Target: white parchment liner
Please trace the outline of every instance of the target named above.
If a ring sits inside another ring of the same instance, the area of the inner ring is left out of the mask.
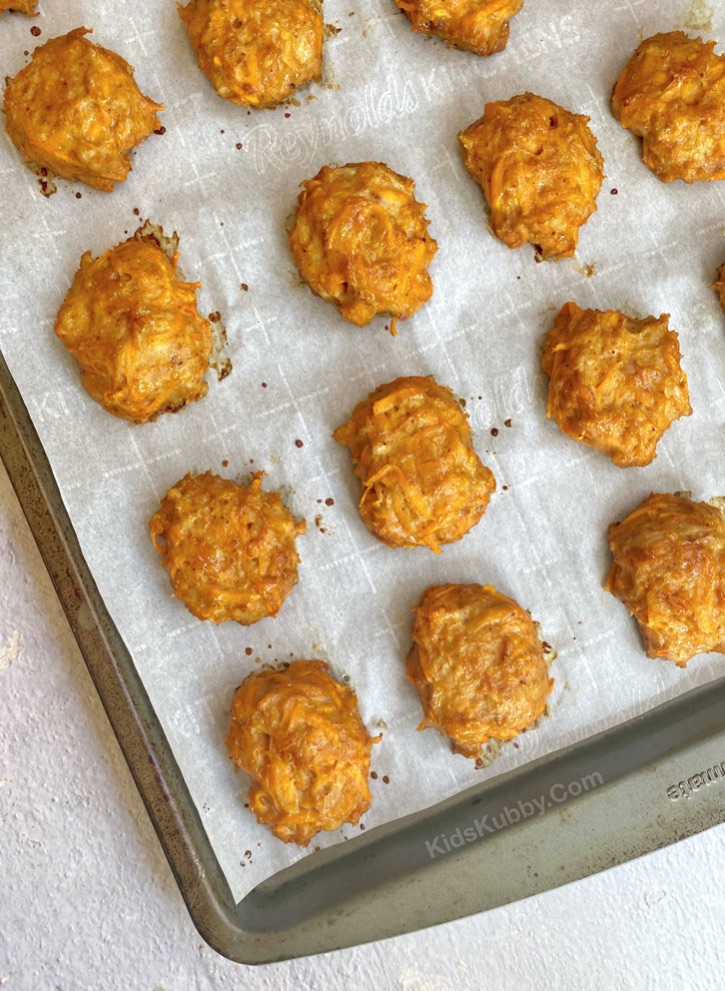
[[[41,17],[0,16],[1,76],[15,74],[37,43],[81,25],[133,63],[142,90],[166,105],[163,136],[152,136],[135,155],[133,174],[110,195],[60,182],[57,194],[47,200],[5,136],[0,140],[0,344],[34,418],[93,574],[135,659],[236,897],[306,852],[275,840],[244,808],[247,780],[234,772],[222,746],[234,687],[261,662],[322,656],[354,684],[370,731],[386,730],[374,753],[373,805],[363,821],[368,829],[626,719],[723,672],[718,655],[697,658],[686,671],[646,658],[627,610],[601,589],[609,562],[605,528],[653,490],[691,490],[698,499],[724,493],[725,320],[709,284],[725,256],[723,184],[663,185],[641,164],[639,143],[613,121],[607,103],[612,84],[641,37],[682,25],[725,40],[725,11],[673,0],[526,0],[505,54],[482,60],[413,34],[391,0],[326,0],[325,19],[342,29],[327,45],[327,86],[313,86],[297,106],[250,113],[221,101],[199,71],[172,1],[40,0]],[[181,236],[181,263],[187,278],[201,280],[200,309],[221,312],[229,334],[234,373],[194,407],[139,428],[111,418],[81,391],[75,366],[53,335],[53,320],[85,249],[98,254],[134,231],[146,217]],[[549,717],[484,771],[457,755],[435,731],[416,733],[420,705],[403,672],[414,606],[428,583],[488,581],[529,608],[558,654]],[[426,550],[390,550],[365,531],[356,513],[357,487],[346,452],[329,434],[372,388],[401,374],[432,374],[466,400],[480,454],[495,473],[499,488],[481,524],[439,557]],[[295,203],[298,183],[324,165],[378,159],[415,180],[440,248],[431,269],[436,288],[433,300],[392,339],[381,321],[358,331],[300,284],[288,253],[284,224]],[[557,309],[567,300],[641,315],[669,312],[680,337],[695,415],[672,426],[652,466],[624,471],[562,435],[544,415],[546,381],[538,366],[542,340]],[[266,488],[281,488],[294,512],[308,520],[299,583],[278,618],[247,628],[198,622],[175,600],[150,543],[147,523],[165,490],[188,470],[209,468],[233,478],[264,468]],[[577,260],[537,265],[530,247],[512,253],[492,237],[485,220],[481,193],[462,168],[456,134],[482,113],[484,102],[529,90],[590,116],[607,168],[597,213],[583,230]],[[313,840],[322,847],[359,834],[359,826]]]

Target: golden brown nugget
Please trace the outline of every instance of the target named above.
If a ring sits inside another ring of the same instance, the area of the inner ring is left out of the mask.
[[[4,99],[7,134],[26,159],[72,181],[78,180],[103,191],[112,191],[116,182],[125,180],[131,168],[129,152],[159,127],[157,112],[164,108],[143,95],[134,81],[132,68],[121,56],[86,40],[87,28],[78,28],[35,49],[31,62],[6,84]]]
[[[509,21],[522,9],[524,0],[447,0],[443,3],[438,0],[395,0],[398,7],[404,12],[411,22],[413,32],[436,35],[453,47],[472,52],[480,56],[488,56],[501,51],[505,48],[509,38]]]
[[[511,249],[520,248],[528,241],[535,247],[537,258],[558,260],[573,255],[578,244],[579,230],[596,210],[596,201],[603,179],[603,159],[597,148],[597,142],[588,125],[589,117],[572,113],[549,100],[530,93],[525,93],[511,99],[487,104],[482,117],[459,134],[466,169],[482,187],[494,233]]]
[[[495,489],[494,475],[483,464],[473,448],[469,420],[451,391],[427,377],[404,377],[379,387],[355,408],[349,421],[335,430],[332,437],[349,448],[356,474],[363,484],[359,509],[362,522],[379,539],[390,546],[425,546],[438,553],[441,545],[458,541],[480,520]]]
[[[174,593],[196,618],[215,622],[234,621],[246,626],[277,614],[297,581],[298,556],[294,540],[307,529],[304,520],[296,521],[277,492],[261,492],[263,472],[256,472],[249,486],[241,485],[208,472],[200,475],[188,474],[168,491],[150,522],[152,540],[164,567],[168,570]]]
[[[725,311],[725,263],[717,270],[716,277],[716,281],[711,286],[717,294],[721,305]]]
[[[691,39],[681,31],[653,35],[641,43],[615,85],[612,97],[612,112],[622,126],[643,139],[643,161],[665,183],[680,179],[689,182],[725,178],[725,57],[714,53],[715,42]]]
[[[645,466],[654,459],[658,442],[672,423],[680,417],[691,415],[687,378],[681,367],[678,334],[669,329],[669,315],[635,320],[617,311],[583,310],[571,301],[563,306],[547,336],[541,367],[550,378],[547,411],[566,435],[591,447],[610,458],[618,467]]]
[[[37,16],[37,4],[38,0],[0,0],[0,14],[5,11],[13,11],[23,13],[29,16]]]
[[[193,0],[186,6],[176,5],[185,24],[192,44],[196,50],[200,67],[221,97],[238,105],[262,108],[271,107],[290,97],[296,89],[318,78],[322,70],[323,34],[324,27],[321,6],[318,0]]]
[[[413,644],[407,658],[407,674],[418,693],[425,714],[418,730],[433,727],[451,740],[453,752],[475,759],[489,740],[508,741],[536,722],[545,710],[547,698],[553,687],[544,658],[544,648],[533,620],[518,604],[489,585],[467,584],[447,584],[429,587],[415,610]]]
[[[283,841],[305,846],[319,830],[336,830],[346,823],[354,825],[368,809],[372,799],[368,783],[372,745],[380,739],[369,737],[362,722],[355,693],[330,677],[328,665],[318,660],[299,660],[280,670],[264,670],[250,674],[235,693],[226,745],[235,765],[248,773],[252,779],[248,795],[249,809]]]
[[[605,585],[606,590],[622,601],[637,621],[649,657],[670,660],[683,668],[695,654],[713,651],[725,654],[725,520],[720,510],[704,502],[696,503],[683,494],[652,494],[620,523],[609,526],[608,541],[614,560]]]
[[[411,317],[432,295],[433,287],[428,267],[437,250],[437,243],[428,234],[428,222],[424,216],[425,206],[415,199],[413,181],[397,174],[382,163],[364,162],[336,168],[324,166],[315,177],[304,182],[294,223],[289,235],[292,256],[301,276],[315,295],[335,304],[344,318],[357,326],[366,326],[377,314],[387,314],[400,321]]]
[[[93,259],[91,252],[83,253],[79,270],[55,320],[55,332],[77,362],[83,386],[91,397],[112,415],[144,424],[167,412],[174,412],[207,395],[205,378],[212,350],[211,325],[197,312],[195,292],[200,283],[181,283],[176,272],[177,254],[170,258],[156,241],[133,237]]]

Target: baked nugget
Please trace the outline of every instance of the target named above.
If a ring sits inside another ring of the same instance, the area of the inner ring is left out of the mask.
[[[379,387],[355,408],[349,421],[335,430],[332,437],[350,449],[355,471],[363,486],[359,510],[363,523],[376,537],[389,546],[425,546],[439,554],[442,545],[458,541],[480,520],[495,489],[493,473],[484,466],[472,446],[471,432],[467,417],[451,390],[426,377],[403,377]]]
[[[721,306],[725,311],[725,263],[717,270],[716,277],[716,281],[712,284],[710,288],[714,289],[718,296]]]
[[[34,51],[31,62],[7,83],[4,96],[7,134],[28,162],[43,166],[60,176],[105,191],[112,191],[116,182],[125,180],[131,168],[129,152],[159,127],[157,113],[164,108],[143,95],[133,79],[133,69],[121,56],[86,40],[87,28],[77,28],[66,35],[52,39]]]
[[[725,178],[725,57],[714,54],[715,42],[692,39],[680,31],[654,35],[641,43],[615,84],[612,97],[612,112],[622,126],[643,139],[643,161],[665,183],[679,178],[688,183]]]
[[[200,475],[187,474],[167,492],[150,523],[153,544],[170,576],[174,593],[196,618],[215,622],[234,621],[246,626],[277,614],[297,581],[298,556],[294,540],[307,529],[304,520],[297,521],[283,503],[278,492],[261,492],[263,472],[257,472],[247,487],[208,472]]]
[[[200,67],[221,97],[239,105],[261,108],[272,107],[291,96],[297,88],[317,79],[321,75],[324,23],[319,0],[193,0],[186,6],[176,5],[191,41],[197,53]]]
[[[670,660],[683,668],[695,654],[713,651],[725,654],[725,520],[719,509],[707,503],[693,501],[684,494],[652,494],[620,523],[609,526],[608,541],[614,560],[605,585],[606,590],[622,601],[637,621],[649,657]]]
[[[437,243],[428,235],[428,222],[424,215],[425,206],[415,199],[413,181],[397,174],[382,163],[364,162],[336,168],[324,166],[315,177],[304,182],[289,240],[292,256],[301,276],[315,295],[335,304],[344,318],[358,327],[366,326],[377,314],[388,314],[394,319],[390,330],[395,333],[394,320],[410,318],[432,295],[433,287],[428,267],[437,250]]]
[[[506,46],[509,36],[509,21],[522,9],[524,0],[448,0],[444,3],[439,0],[395,0],[398,7],[404,12],[411,22],[413,32],[436,35],[453,47],[486,56],[502,51]]]
[[[381,737],[370,738],[362,722],[355,693],[330,677],[328,665],[318,660],[298,660],[279,670],[264,670],[250,674],[235,692],[226,744],[234,763],[253,778],[248,794],[249,807],[260,823],[269,826],[275,835],[284,842],[306,846],[317,832],[336,830],[346,823],[354,825],[368,809],[372,798],[368,784],[371,748]]]
[[[23,13],[30,16],[37,16],[37,4],[38,0],[0,0],[0,13],[8,10]]]
[[[180,282],[176,271],[178,251],[169,256],[154,237],[144,235],[144,227],[137,235],[94,258],[90,251],[83,254],[78,271],[55,320],[55,332],[77,362],[83,387],[104,409],[115,416],[142,424],[165,413],[174,412],[207,395],[206,374],[212,350],[212,328],[197,312],[195,293],[200,284]]]
[[[617,311],[584,310],[569,301],[562,308],[548,334],[541,364],[550,379],[546,417],[552,417],[566,435],[591,447],[609,457],[618,467],[645,466],[654,459],[658,442],[672,423],[680,417],[691,415],[687,378],[681,367],[678,334],[668,328],[669,315],[635,320]]]
[[[407,675],[417,690],[424,714],[419,730],[433,727],[450,739],[453,752],[475,759],[489,740],[509,741],[537,721],[544,712],[547,698],[553,686],[544,657],[544,647],[532,618],[518,604],[489,585],[467,584],[447,584],[428,587],[415,611],[413,644],[407,658]]]
[[[603,159],[597,148],[597,142],[588,125],[589,117],[572,113],[549,100],[530,93],[525,93],[511,99],[487,104],[482,117],[459,134],[466,170],[482,187],[494,233],[511,249],[520,248],[528,241],[535,247],[537,259],[556,260],[574,255],[577,246],[580,228],[596,210],[596,201],[603,179]]]

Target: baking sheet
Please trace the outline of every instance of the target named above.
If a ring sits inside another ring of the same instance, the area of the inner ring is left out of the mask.
[[[723,672],[721,656],[699,657],[686,671],[645,657],[632,619],[601,587],[609,562],[605,528],[653,490],[691,490],[698,499],[725,493],[722,434],[725,405],[725,319],[708,285],[725,256],[723,185],[662,185],[641,165],[639,144],[611,118],[607,100],[614,80],[641,37],[677,26],[725,39],[725,12],[688,2],[527,0],[504,54],[483,61],[413,34],[390,0],[325,3],[326,20],[342,30],[327,43],[326,83],[301,94],[301,105],[250,113],[222,102],[199,72],[172,1],[39,0],[40,17],[0,16],[1,76],[17,73],[36,44],[82,24],[94,28],[94,39],[133,62],[142,91],[166,105],[163,136],[151,136],[134,157],[134,172],[110,195],[63,183],[48,200],[7,139],[0,140],[0,346],[24,395],[99,588],[134,657],[236,898],[299,857],[358,834],[360,826],[318,836],[306,852],[277,842],[244,808],[247,780],[234,772],[222,746],[234,687],[261,663],[320,656],[356,688],[368,728],[384,735],[373,754],[373,805],[362,821],[366,829],[434,803],[458,790],[622,721]],[[85,249],[98,254],[132,233],[146,217],[181,236],[181,265],[188,279],[201,279],[200,310],[222,313],[235,371],[199,404],[140,428],[111,418],[81,391],[75,366],[53,335],[53,320]],[[488,581],[529,608],[558,654],[548,718],[513,744],[486,770],[452,753],[436,732],[416,733],[421,710],[403,671],[414,606],[429,583]],[[496,475],[498,490],[481,524],[442,554],[385,548],[365,530],[356,513],[357,487],[346,452],[329,434],[372,388],[401,374],[432,374],[466,400],[480,454]],[[381,319],[366,329],[353,328],[299,283],[288,253],[283,223],[293,209],[299,182],[327,164],[377,159],[415,180],[440,248],[431,269],[436,288],[433,300],[392,338]],[[652,466],[624,471],[562,435],[544,415],[546,382],[538,364],[543,337],[559,307],[567,300],[639,314],[669,312],[679,335],[695,414],[671,427]],[[149,540],[147,523],[165,490],[187,471],[210,469],[237,479],[263,468],[266,488],[281,488],[292,510],[308,520],[299,583],[278,618],[247,628],[198,622],[175,600]],[[481,194],[461,165],[455,134],[481,114],[484,103],[531,89],[591,118],[607,171],[597,213],[583,230],[576,260],[536,265],[530,247],[512,253],[493,238],[484,219]]]

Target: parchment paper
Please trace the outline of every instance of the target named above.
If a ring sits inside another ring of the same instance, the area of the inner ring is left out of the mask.
[[[244,808],[248,780],[234,772],[222,746],[234,687],[262,662],[322,656],[355,686],[370,732],[386,727],[374,754],[373,804],[363,823],[369,829],[644,711],[725,671],[720,655],[697,658],[686,671],[647,658],[627,610],[601,588],[610,561],[605,529],[651,492],[690,489],[698,499],[725,493],[722,432],[725,403],[725,320],[709,284],[725,256],[723,184],[663,185],[641,164],[640,146],[609,114],[608,97],[617,75],[642,36],[683,25],[725,39],[725,10],[671,0],[526,0],[505,54],[482,60],[413,34],[391,0],[325,0],[325,18],[342,30],[327,43],[327,83],[300,94],[301,105],[250,114],[219,99],[199,70],[172,0],[40,0],[40,18],[0,15],[1,76],[17,73],[36,44],[83,24],[94,29],[93,39],[128,58],[143,91],[166,105],[163,136],[152,136],[135,155],[133,173],[110,195],[63,183],[48,200],[5,136],[0,139],[0,344],[30,409],[100,590],[132,652],[236,897],[306,852],[275,840]],[[107,415],[82,392],[74,364],[53,334],[53,320],[86,248],[97,254],[130,235],[146,217],[180,234],[184,275],[201,280],[200,309],[222,313],[235,371],[200,403],[151,425],[132,427]],[[557,653],[549,716],[485,770],[456,755],[435,731],[415,732],[421,709],[404,673],[413,607],[429,583],[488,581],[529,608]],[[385,548],[364,529],[356,512],[358,489],[346,451],[329,434],[371,389],[401,374],[432,374],[466,400],[480,454],[495,473],[499,488],[481,524],[442,554]],[[415,180],[440,248],[431,269],[436,288],[433,300],[392,339],[383,320],[357,330],[300,284],[288,253],[284,224],[296,201],[298,183],[327,163],[340,163],[377,159]],[[543,338],[557,309],[567,300],[641,315],[669,312],[679,334],[695,414],[671,427],[652,466],[624,471],[567,438],[544,416],[546,380],[538,367]],[[150,543],[147,523],[165,490],[188,470],[209,468],[235,479],[264,468],[266,488],[282,488],[293,511],[308,520],[308,534],[300,540],[301,580],[277,618],[247,628],[198,622],[175,599]],[[510,252],[488,230],[480,189],[464,173],[455,135],[482,113],[484,102],[531,90],[591,117],[608,175],[576,260],[536,265],[531,248]],[[313,840],[320,848],[359,834],[358,826]]]

